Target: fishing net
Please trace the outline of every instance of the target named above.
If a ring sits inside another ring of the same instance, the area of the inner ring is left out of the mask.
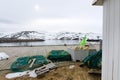
[[[89,55],[83,60],[83,64],[89,67],[90,68],[101,68],[102,56],[102,50],[98,50],[100,51],[93,53]]]
[[[46,64],[48,64],[48,62],[46,58],[44,56],[40,55],[35,55],[37,56],[30,56],[22,57],[18,58],[15,62],[12,63],[11,68],[10,66],[11,71],[16,72],[24,71],[28,70],[32,70],[32,69],[40,67]]]
[[[71,61],[71,56],[67,51],[63,50],[52,50],[51,52],[50,50],[48,57],[47,58],[54,62],[67,61]]]

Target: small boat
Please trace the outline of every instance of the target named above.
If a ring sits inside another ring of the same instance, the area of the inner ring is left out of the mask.
[[[79,40],[79,38],[74,38],[71,40]]]
[[[98,39],[87,39],[88,42],[100,42],[102,40]]]

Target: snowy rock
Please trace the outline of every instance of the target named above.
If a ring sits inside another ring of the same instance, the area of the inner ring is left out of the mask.
[[[0,52],[0,60],[8,59],[9,57],[6,53],[2,52]]]

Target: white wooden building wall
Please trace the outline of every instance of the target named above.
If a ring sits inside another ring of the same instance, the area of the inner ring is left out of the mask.
[[[102,58],[103,56],[102,65],[102,80],[120,80],[120,0],[104,0],[103,7],[103,11],[104,9],[103,13],[104,17],[103,15],[103,54]]]

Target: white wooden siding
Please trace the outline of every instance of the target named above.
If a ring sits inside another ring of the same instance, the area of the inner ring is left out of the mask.
[[[104,16],[102,17],[104,17],[103,24],[104,28],[103,26],[103,56],[102,56],[103,58],[102,63],[103,61],[102,66],[103,64],[102,69],[102,80],[120,80],[120,0],[104,0],[104,5],[103,3],[104,8],[102,9],[104,9],[103,14]]]

